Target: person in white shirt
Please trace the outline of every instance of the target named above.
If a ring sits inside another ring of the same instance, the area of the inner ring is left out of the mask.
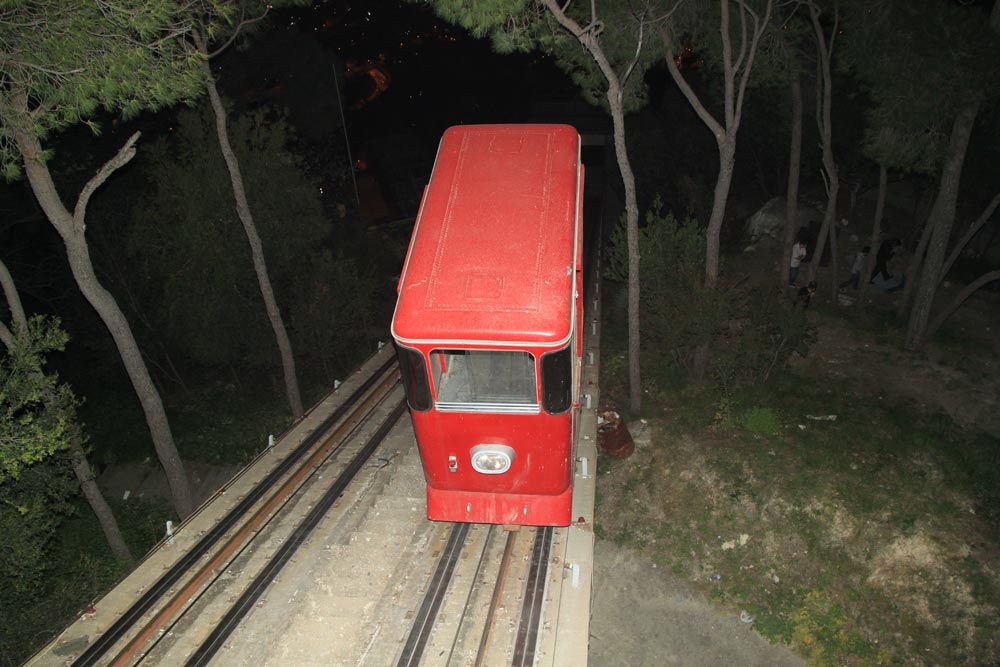
[[[789,285],[796,286],[797,279],[801,263],[806,257],[808,253],[806,244],[800,239],[793,245],[791,255],[789,277]]]

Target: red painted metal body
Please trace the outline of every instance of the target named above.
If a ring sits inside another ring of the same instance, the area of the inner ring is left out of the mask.
[[[567,525],[570,521],[581,347],[582,169],[579,136],[572,127],[560,125],[491,125],[452,127],[444,133],[417,218],[400,281],[392,331],[400,358],[412,418],[428,485],[428,516],[436,520],[535,525]]]

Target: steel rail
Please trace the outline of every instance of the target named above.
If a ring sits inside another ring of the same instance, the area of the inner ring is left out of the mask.
[[[201,566],[193,577],[170,598],[169,602],[152,617],[138,634],[131,638],[110,664],[114,667],[121,667],[140,651],[143,645],[182,610],[203,584],[210,579],[214,571],[224,564],[243,544],[253,536],[274,510],[296,491],[299,485],[311,472],[358,422],[363,420],[362,414],[381,399],[382,395],[399,381],[398,371],[386,376],[381,383],[358,404],[348,418],[331,432],[320,432],[316,439],[321,440],[323,436],[327,436],[321,445],[314,450],[282,484],[221,547],[210,559]]]
[[[551,526],[537,529],[534,543],[526,590],[522,607],[512,663],[516,667],[529,667],[533,665],[539,627],[541,622],[541,612],[544,601],[544,591],[548,576],[549,556],[554,529]]]
[[[463,607],[462,614],[458,624],[458,628],[454,636],[450,647],[446,664],[450,665],[460,638],[464,621],[469,616],[469,612],[473,597],[479,587],[479,580],[488,559],[486,554],[489,552],[495,533],[498,529],[498,525],[489,525],[477,563],[475,571],[471,579],[472,584],[469,587]],[[488,610],[492,615],[493,608]]]
[[[151,586],[72,663],[72,667],[90,667],[108,652],[143,616],[152,607],[236,524],[240,521],[274,484],[302,457],[313,447],[328,430],[362,399],[377,382],[396,362],[394,357],[384,363],[338,407],[280,463],[195,544],[191,550],[185,554]]]
[[[263,594],[265,590],[298,550],[376,450],[402,415],[406,408],[405,401],[400,401],[390,414],[315,505],[307,516],[295,529],[279,550],[258,574],[253,581],[186,663],[186,667],[201,667],[210,661]]]
[[[465,523],[455,523],[452,527],[447,544],[439,559],[437,566],[414,622],[396,667],[415,667],[419,664],[425,647],[447,589],[452,579],[452,575],[470,528],[471,524]]]
[[[495,613],[499,605],[505,584],[514,546],[518,532],[511,530],[508,534],[499,570],[491,599],[477,653],[475,667],[482,667],[495,619]]]

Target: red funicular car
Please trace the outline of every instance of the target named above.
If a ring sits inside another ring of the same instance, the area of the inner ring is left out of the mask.
[[[441,140],[430,182],[424,192],[399,284],[392,329],[427,482],[428,517],[435,520],[522,525],[567,525],[570,521],[580,366],[582,309],[581,285],[583,168],[580,161],[580,138],[573,127],[562,125],[484,125],[450,127]]]

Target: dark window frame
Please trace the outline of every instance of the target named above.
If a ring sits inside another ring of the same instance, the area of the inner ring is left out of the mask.
[[[432,408],[433,404],[426,361],[423,354],[420,350],[403,346],[395,342],[396,351],[408,404],[411,409],[418,412],[427,412]]]
[[[573,357],[572,353],[573,345],[571,343],[561,349],[543,354],[540,359],[541,391],[542,406],[546,413],[554,415],[564,414],[573,407]],[[561,363],[561,366],[552,368],[553,363]]]

